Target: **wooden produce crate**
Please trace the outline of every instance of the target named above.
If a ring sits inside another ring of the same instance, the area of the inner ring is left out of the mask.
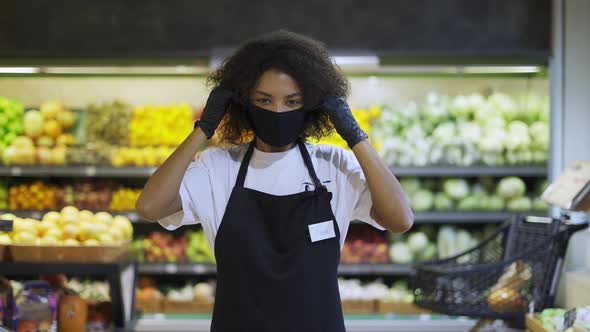
[[[8,260],[8,258],[6,257],[8,254],[8,246],[4,245],[0,245],[0,262],[3,261]]]
[[[399,314],[408,315],[427,314],[432,312],[420,307],[413,303],[401,302],[391,302],[379,300],[377,302],[377,313],[384,314]]]
[[[11,245],[9,250],[12,257],[13,261],[18,262],[40,262],[44,261],[42,255],[42,247],[34,245]]]
[[[136,298],[136,309],[142,312],[147,313],[161,313],[164,311],[163,308],[163,300],[161,299],[141,300]]]
[[[213,310],[214,302],[200,300],[186,301],[173,301],[166,299],[163,302],[163,309],[164,313],[179,313],[183,314],[200,313],[211,313]]]
[[[377,308],[376,307],[376,301],[372,300],[342,300],[342,305],[343,313],[348,314],[368,314],[375,313]]]
[[[128,244],[126,243],[120,246],[40,246],[18,245],[11,245],[10,250],[14,261],[21,262],[73,262],[96,263],[107,263],[116,261],[122,258],[127,254],[128,248]]]

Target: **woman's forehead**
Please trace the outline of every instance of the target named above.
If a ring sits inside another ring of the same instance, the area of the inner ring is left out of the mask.
[[[254,93],[260,93],[276,97],[283,97],[302,93],[299,86],[293,77],[286,73],[277,70],[271,69],[262,74],[253,90]]]

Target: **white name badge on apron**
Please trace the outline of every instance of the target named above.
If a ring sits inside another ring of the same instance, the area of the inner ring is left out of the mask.
[[[332,220],[308,225],[309,233],[311,242],[315,242],[320,241],[326,239],[333,238],[337,235],[335,235],[334,225]]]

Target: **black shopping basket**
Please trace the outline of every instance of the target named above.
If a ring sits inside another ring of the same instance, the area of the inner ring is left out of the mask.
[[[532,308],[536,311],[552,306],[557,285],[569,239],[573,233],[588,227],[588,224],[568,224],[559,219],[518,217],[512,222],[505,225],[474,248],[450,258],[423,263],[416,266],[416,274],[410,283],[415,291],[415,301],[417,305],[445,314],[482,318],[502,319],[513,322],[518,325],[524,325],[524,313]]]

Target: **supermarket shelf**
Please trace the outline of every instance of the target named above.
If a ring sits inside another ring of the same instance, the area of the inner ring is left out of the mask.
[[[119,261],[121,262],[107,263],[73,263],[45,262],[0,262],[0,270],[2,275],[25,275],[48,274],[55,274],[62,273],[77,276],[103,276],[117,273],[133,265],[133,263],[128,261]]]
[[[161,275],[170,274],[191,275],[216,274],[216,266],[213,264],[187,263],[143,263],[138,265],[138,272],[141,274],[148,274]],[[411,266],[398,265],[394,264],[372,264],[367,263],[363,264],[341,264],[338,269],[339,275],[346,276],[372,275],[391,276],[407,276],[412,274],[413,270]]]
[[[342,276],[353,276],[368,275],[391,276],[407,276],[411,275],[415,272],[412,267],[408,265],[388,264],[380,264],[360,263],[358,264],[340,264],[338,268],[338,274]]]
[[[513,219],[515,215],[540,216],[547,216],[547,211],[531,211],[523,212],[501,211],[429,211],[427,212],[416,212],[414,216],[414,222],[417,224],[474,224],[497,223]],[[354,220],[352,224],[364,224],[364,221]]]
[[[475,325],[475,320],[459,317],[459,318],[440,315],[369,315],[344,314],[346,330],[350,332],[387,332],[391,331],[410,332],[428,332],[432,331],[443,332],[466,332]],[[163,331],[174,332],[195,331],[199,332],[209,331],[211,322],[210,314],[195,315],[151,314],[144,314],[139,318],[135,327],[135,332],[156,332]]]
[[[192,275],[216,274],[216,264],[191,263],[142,263],[138,265],[138,272],[141,274],[151,274],[158,275],[169,274]]]
[[[0,176],[25,177],[34,177],[38,178],[49,177],[83,177],[124,178],[148,178],[156,169],[156,167],[120,167],[98,166],[0,166]],[[400,167],[392,166],[391,170],[397,176],[428,177],[454,176],[459,177],[498,176],[510,176],[537,177],[546,176],[548,173],[546,166],[507,166],[489,167],[481,166],[469,167],[447,166],[407,167]]]
[[[435,223],[497,223],[512,219],[516,215],[529,215],[540,216],[547,215],[547,211],[534,211],[522,212],[502,211],[494,212],[466,211],[438,211],[434,212],[417,212],[415,215],[415,222],[428,224]]]
[[[402,167],[392,166],[391,171],[397,176],[426,177],[444,177],[448,176],[461,177],[497,176],[508,176],[539,177],[548,175],[548,171],[546,166],[477,166],[470,167],[452,166],[437,166],[415,167]]]
[[[84,177],[121,178],[147,178],[155,171],[156,167],[121,167],[117,168],[108,166],[13,166],[9,167],[3,166],[0,169],[0,176],[25,177],[33,177],[37,178],[50,177]]]

